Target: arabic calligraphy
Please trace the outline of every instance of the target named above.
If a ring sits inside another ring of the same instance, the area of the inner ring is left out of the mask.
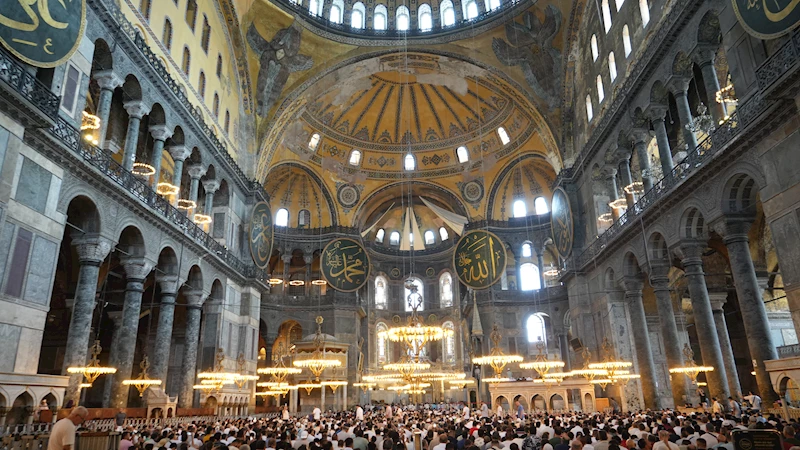
[[[252,257],[256,266],[262,269],[266,268],[272,253],[273,237],[273,227],[271,211],[267,203],[263,202],[259,202],[254,206],[250,226],[250,248]]]
[[[85,23],[85,0],[15,0],[8,0],[0,13],[0,41],[10,51],[25,61],[38,67],[53,67],[64,62],[77,49]]]
[[[341,238],[331,242],[323,249],[321,257],[321,273],[330,286],[337,290],[344,292],[352,292],[358,290],[366,283],[369,272],[369,259],[362,245],[354,240]]]
[[[787,33],[800,24],[800,0],[733,0],[734,11],[739,21],[746,30],[751,34],[762,39],[772,39]]]
[[[558,252],[561,257],[566,258],[571,251],[573,244],[573,219],[568,197],[565,191],[561,188],[557,188],[553,193],[551,209],[551,229],[553,241]]]
[[[506,266],[506,248],[497,236],[487,231],[477,230],[465,234],[459,241],[454,252],[454,262],[455,270],[461,282],[475,289],[486,289],[495,283],[501,278]]]

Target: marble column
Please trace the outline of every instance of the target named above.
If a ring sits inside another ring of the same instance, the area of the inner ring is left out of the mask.
[[[679,117],[679,125],[684,137],[684,140],[687,145],[687,152],[690,153],[694,151],[699,144],[694,133],[685,126],[693,122],[692,114],[688,100],[688,90],[690,79],[683,77],[673,77],[670,83],[670,89],[675,98]]]
[[[651,264],[650,282],[654,291],[665,353],[668,368],[683,366],[684,363],[670,291],[668,274],[670,267],[667,262],[655,263]],[[688,399],[688,388],[686,375],[676,374],[670,377],[671,390],[675,407],[679,407],[685,404]]]
[[[660,401],[657,390],[655,369],[644,307],[642,300],[643,281],[640,277],[624,276],[625,297],[628,303],[631,325],[639,371],[645,407],[651,409],[660,409]]]
[[[107,313],[108,317],[112,320],[114,328],[112,335],[112,339],[108,363],[109,367],[117,367],[118,363],[116,359],[118,355],[117,349],[119,344],[119,337],[122,324],[123,311],[113,311]],[[114,384],[114,376],[107,376],[102,380],[104,389],[103,394],[102,405],[106,408],[110,407],[112,391],[112,388]]]
[[[151,179],[150,185],[155,187],[160,180],[161,165],[163,157],[163,153],[165,142],[168,139],[172,136],[172,132],[164,125],[156,125],[149,128],[150,133],[154,140],[152,156],[151,157],[151,164],[155,172]]]
[[[196,203],[198,199],[198,195],[200,179],[204,174],[205,176],[206,171],[201,165],[197,164],[193,164],[188,167],[187,171],[189,174],[191,182],[190,183],[190,190],[188,199]]]
[[[649,130],[643,129],[633,129],[631,132],[631,136],[633,141],[634,149],[637,155],[639,163],[641,179],[643,184],[643,189],[645,193],[653,187],[653,179],[650,173],[650,160],[647,148],[647,144],[651,137]]]
[[[124,107],[127,112],[129,117],[122,160],[122,167],[129,171],[133,168],[136,157],[136,153],[138,142],[140,125],[142,117],[148,114],[150,110],[142,101],[131,101],[125,103]]]
[[[619,189],[616,180],[617,169],[611,166],[604,166],[602,173],[604,178],[610,191],[610,200],[613,201],[620,198]]]
[[[544,264],[544,253],[545,249],[537,247],[535,250],[537,258],[537,263],[539,271],[540,285],[540,289],[546,289],[546,282],[544,274],[545,269]]]
[[[559,346],[562,360],[565,364],[563,371],[565,372],[569,372],[572,370],[571,363],[569,355],[570,348],[568,336],[567,334],[562,332],[558,334]]]
[[[716,94],[720,89],[718,77],[716,72],[715,65],[717,46],[706,44],[698,44],[693,53],[694,62],[698,64],[703,77],[703,82],[707,96],[705,103],[708,107],[710,113],[714,119],[715,126],[724,120],[727,115],[724,104],[717,102],[716,98]]]
[[[185,336],[185,340],[180,387],[180,391],[178,399],[178,407],[183,408],[191,408],[193,404],[194,392],[193,387],[195,381],[197,366],[198,346],[200,335],[200,329],[202,302],[203,297],[201,291],[190,291],[185,294],[187,302],[187,314]]]
[[[629,194],[626,192],[624,192],[624,188],[630,185],[633,181],[630,169],[630,154],[626,155],[623,155],[619,163],[620,176],[623,186],[621,187],[623,190],[629,210],[633,208],[635,201],[633,194]]]
[[[178,187],[179,193],[181,188],[184,161],[190,154],[190,150],[182,145],[168,147],[168,150],[174,162],[174,170],[172,182],[173,185]]]
[[[159,275],[155,276],[160,288],[161,296],[159,307],[159,314],[153,354],[151,358],[152,364],[151,374],[153,378],[162,380],[162,390],[166,390],[167,379],[173,328],[175,305],[177,295],[181,282],[177,275]]]
[[[96,112],[100,120],[99,128],[97,132],[98,136],[99,147],[105,148],[105,142],[114,90],[125,82],[110,70],[103,70],[95,73],[94,78],[100,88],[100,92]]]
[[[110,406],[114,408],[122,408],[127,407],[128,398],[130,387],[122,384],[123,380],[132,378],[132,373],[140,316],[144,280],[153,268],[153,264],[142,257],[123,257],[121,262],[126,274],[126,286],[123,313],[122,324],[118,331],[119,335],[116,350],[117,371],[114,377]]]
[[[205,200],[204,204],[203,213],[212,217],[213,201],[215,192],[219,189],[220,183],[216,180],[210,179],[203,181],[203,185],[205,192]]]
[[[291,253],[287,255],[282,255],[283,267],[283,275],[282,292],[284,295],[287,294],[290,272],[290,266],[292,257]]]
[[[306,266],[305,277],[305,295],[311,295],[311,286],[313,255],[304,255],[304,261]]]
[[[73,366],[86,366],[97,289],[100,266],[108,254],[111,248],[111,242],[95,234],[84,234],[78,237],[73,238],[72,243],[75,247],[78,255],[80,265],[64,359],[63,373],[66,374],[66,368]],[[80,391],[79,384],[83,382],[83,375],[70,375],[69,384],[66,390],[64,402],[71,400],[77,405],[80,397]]]
[[[738,399],[742,399],[742,393],[733,352],[728,331],[723,307],[727,300],[728,292],[709,292],[709,297],[711,304],[715,323],[726,371],[728,383],[732,396]]]
[[[750,251],[748,234],[753,219],[749,217],[742,217],[726,216],[724,224],[723,240],[728,250],[731,270],[741,312],[757,382],[761,397],[767,406],[778,398],[773,390],[769,375],[766,370],[764,361],[778,359],[777,351],[773,343],[766,311]]]
[[[650,115],[651,123],[654,129],[659,155],[660,163],[664,177],[671,172],[674,166],[674,162],[672,157],[672,153],[665,125],[665,119],[667,110],[667,106],[657,105],[652,105],[648,108]]]
[[[700,346],[703,365],[714,366],[714,371],[706,373],[710,395],[719,399],[726,399],[730,394],[726,371],[707,288],[703,268],[702,255],[705,248],[705,242],[688,240],[681,243],[680,248],[683,255],[682,262],[688,285],[695,322],[695,328]]]

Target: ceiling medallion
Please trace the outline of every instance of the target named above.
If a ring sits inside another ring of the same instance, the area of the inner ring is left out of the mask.
[[[401,272],[399,268],[395,267],[396,268],[391,269],[390,273],[390,277],[394,279],[396,279],[400,278],[401,274]]]
[[[428,278],[433,278],[435,275],[435,269],[432,267],[428,267],[425,273]]]
[[[477,180],[473,180],[468,182],[461,184],[461,189],[463,198],[467,201],[471,203],[476,203],[480,202],[483,198],[484,194],[484,188],[481,182]]]
[[[342,184],[337,191],[337,200],[339,201],[340,205],[346,208],[351,208],[359,202],[360,198],[360,192],[354,185],[350,184]]]

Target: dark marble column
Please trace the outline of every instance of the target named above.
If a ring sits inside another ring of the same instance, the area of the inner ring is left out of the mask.
[[[179,193],[181,188],[184,161],[190,154],[189,149],[182,145],[168,147],[168,151],[173,159],[174,163],[174,170],[172,182],[173,185],[178,187]]]
[[[698,44],[692,55],[695,62],[700,67],[707,96],[705,103],[708,107],[710,113],[714,119],[715,126],[722,122],[726,116],[726,109],[724,104],[716,101],[716,94],[720,89],[719,82],[715,67],[716,52],[718,47],[714,45],[704,44]]]
[[[190,187],[189,200],[197,203],[198,197],[200,178],[207,172],[202,166],[198,164],[190,165],[187,170],[189,174],[191,182]],[[198,208],[196,206],[195,210]]]
[[[152,366],[151,373],[153,378],[162,380],[162,389],[166,389],[170,351],[172,343],[172,338],[175,304],[177,295],[181,282],[177,275],[158,275],[156,280],[159,284],[161,295],[157,328],[152,359]]]
[[[100,127],[98,130],[98,137],[99,147],[105,148],[105,142],[108,126],[113,95],[113,91],[118,87],[122,85],[124,81],[110,70],[95,72],[94,78],[97,82],[100,89],[100,93],[96,113],[100,120]]]
[[[750,252],[748,235],[752,222],[752,218],[727,216],[724,223],[724,242],[728,250],[730,265],[750,351],[756,374],[756,378],[761,397],[767,406],[778,398],[773,390],[769,375],[765,367],[764,361],[778,359],[777,351],[773,343],[766,310],[761,293],[755,269]]]
[[[537,263],[539,271],[540,285],[540,289],[546,289],[546,282],[544,274],[545,269],[544,264],[544,253],[545,249],[537,247],[535,250],[537,258]]]
[[[149,130],[154,140],[152,156],[151,157],[151,164],[155,171],[151,179],[150,186],[156,186],[160,180],[159,181],[165,141],[171,137],[172,133],[165,125],[158,125],[156,126],[151,126]]]
[[[705,241],[687,241],[681,243],[680,247],[683,257],[682,261],[688,285],[695,322],[695,326],[700,346],[703,364],[714,367],[713,371],[706,373],[710,395],[719,399],[726,399],[730,394],[725,367],[707,288],[703,268],[702,255],[705,248]]]
[[[617,170],[618,169],[612,166],[608,165],[603,168],[602,174],[607,184],[610,191],[610,199],[612,202],[620,197],[619,189],[616,180]]]
[[[650,115],[651,121],[655,134],[659,153],[659,157],[662,170],[664,176],[671,172],[674,166],[674,162],[672,157],[672,153],[665,125],[665,118],[667,107],[659,105],[652,105],[648,108]]]
[[[178,401],[178,407],[183,408],[191,408],[193,404],[194,394],[193,386],[195,381],[197,366],[198,347],[200,334],[200,329],[202,302],[203,297],[201,292],[192,292],[186,294],[187,304],[187,314],[184,351],[182,367],[183,371],[181,375],[181,386]]]
[[[650,282],[654,290],[661,329],[662,337],[668,368],[683,366],[683,359],[673,305],[670,293],[668,273],[670,266],[666,262],[651,264]],[[688,398],[688,388],[686,375],[676,374],[670,377],[671,390],[675,407],[679,407],[685,404]]]
[[[742,393],[733,352],[728,331],[723,307],[727,300],[728,292],[709,292],[709,298],[711,302],[713,314],[725,366],[728,383],[732,396],[738,399],[742,399]]]
[[[635,201],[633,194],[629,194],[626,192],[624,192],[624,188],[632,184],[633,181],[630,169],[630,154],[626,155],[623,155],[619,163],[619,167],[621,180],[623,185],[621,188],[623,190],[629,210],[633,208]]]
[[[698,145],[695,133],[685,127],[693,122],[692,114],[688,100],[688,90],[690,79],[681,77],[673,77],[670,88],[675,98],[679,117],[679,125],[684,137],[685,142],[687,145],[687,152],[690,153],[694,151]]]
[[[562,360],[565,364],[562,372],[570,372],[572,369],[569,353],[570,352],[568,335],[562,332],[558,334],[559,346]]]
[[[122,160],[122,167],[129,171],[133,168],[133,164],[136,158],[136,152],[138,143],[140,123],[143,116],[148,114],[150,110],[142,101],[131,101],[124,104],[124,108],[128,113],[129,119]]]
[[[86,234],[73,238],[72,243],[75,247],[79,258],[80,265],[64,359],[63,373],[66,374],[66,368],[73,366],[85,366],[87,362],[87,356],[97,289],[100,266],[108,254],[112,245],[110,241],[95,234]],[[80,393],[79,385],[84,381],[82,375],[70,375],[69,385],[66,390],[65,403],[71,400],[77,405],[79,401]]]
[[[649,191],[653,185],[653,179],[650,173],[650,162],[649,155],[647,151],[647,144],[650,138],[649,130],[641,129],[635,129],[631,131],[631,136],[633,140],[634,148],[638,158],[642,183],[644,192]]]
[[[113,311],[107,313],[108,317],[112,320],[114,327],[112,335],[112,339],[108,363],[109,367],[117,367],[118,363],[116,359],[118,356],[118,344],[120,331],[122,324],[123,311]],[[107,376],[102,380],[104,389],[102,404],[104,408],[109,408],[111,403],[112,388],[114,384],[114,376]]]
[[[624,280],[625,296],[628,306],[638,365],[644,399],[645,407],[651,409],[660,409],[660,401],[657,391],[655,369],[644,307],[642,299],[643,280],[639,277],[626,276]]]
[[[282,255],[283,267],[283,275],[282,292],[284,295],[287,294],[290,272],[290,266],[292,257],[291,253],[287,255]]]
[[[215,192],[219,189],[220,185],[219,181],[215,180],[204,180],[203,185],[205,192],[205,201],[203,209],[203,213],[213,217],[212,211],[213,207],[213,201]],[[225,237],[223,234],[223,238]]]
[[[305,295],[311,295],[311,283],[312,271],[313,255],[304,255],[304,261],[306,266],[305,277]]]

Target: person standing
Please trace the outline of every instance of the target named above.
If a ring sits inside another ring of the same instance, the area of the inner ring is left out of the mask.
[[[485,401],[482,401],[481,404],[481,418],[488,418],[489,416],[489,410],[488,406]]]
[[[356,409],[356,419],[359,421],[363,421],[364,419],[364,411],[360,404],[358,405]]]
[[[88,410],[82,406],[78,406],[71,411],[69,416],[56,422],[51,431],[48,443],[47,450],[71,450],[74,446],[77,426],[83,423],[88,415]]]
[[[121,407],[115,415],[115,419],[116,431],[122,431],[127,415],[124,411]]]
[[[516,406],[517,412],[516,410],[517,415],[517,419],[524,421],[525,419],[525,411],[523,406],[520,401],[516,401]]]
[[[313,417],[315,421],[319,421],[321,416],[321,410],[320,408],[315,406],[315,407],[313,410]]]
[[[712,414],[718,414],[722,415],[724,412],[724,408],[717,398],[715,397],[713,398],[712,399]]]
[[[761,409],[762,401],[761,397],[755,394],[751,391],[749,391],[749,395],[744,398],[748,401],[750,405],[750,409],[754,410],[755,411],[760,411]]]
[[[741,407],[739,403],[731,397],[729,397],[728,400],[728,406],[731,413],[732,414],[737,418],[741,418],[742,414]]]

